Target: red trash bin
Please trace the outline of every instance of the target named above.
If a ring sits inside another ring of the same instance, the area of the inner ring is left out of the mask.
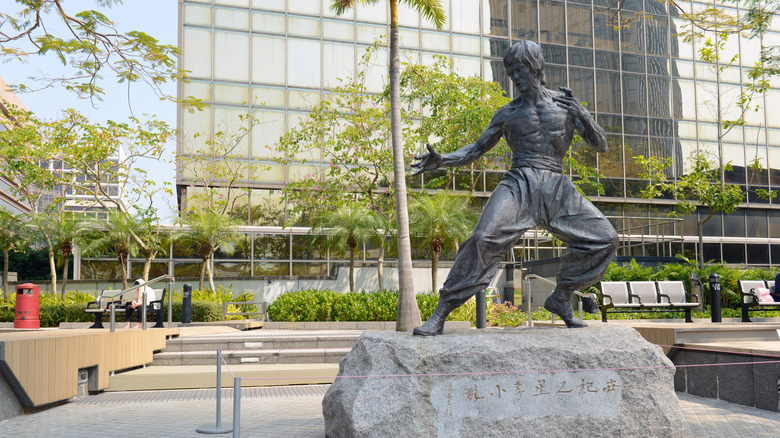
[[[38,285],[30,284],[21,284],[17,286],[16,307],[14,328],[31,329],[40,329],[39,311],[40,291]]]

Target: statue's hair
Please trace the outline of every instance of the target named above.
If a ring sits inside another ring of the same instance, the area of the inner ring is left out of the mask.
[[[546,85],[545,75],[544,71],[545,67],[545,62],[543,52],[540,46],[534,42],[526,40],[513,44],[506,53],[504,59],[504,64],[507,69],[514,62],[521,62],[527,66],[535,77],[540,81],[543,86]]]

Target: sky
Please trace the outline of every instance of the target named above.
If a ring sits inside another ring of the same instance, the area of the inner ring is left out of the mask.
[[[124,121],[133,114],[140,118],[143,114],[152,115],[176,128],[176,104],[161,100],[153,93],[148,85],[139,83],[129,85],[116,83],[113,72],[107,70],[100,84],[106,91],[102,101],[91,102],[87,99],[80,99],[73,93],[58,86],[41,91],[18,94],[26,107],[40,117],[48,119],[60,118],[63,109],[74,108],[84,115],[93,123],[103,123],[107,120]],[[178,0],[128,0],[109,9],[98,7],[94,0],[62,0],[63,7],[70,15],[88,9],[97,10],[113,20],[118,30],[123,33],[132,30],[144,31],[164,44],[177,45],[178,23]],[[23,83],[29,86],[36,84],[28,78],[35,76],[54,76],[66,74],[68,70],[52,55],[29,57],[25,62],[3,59],[0,65],[0,73],[9,84]],[[175,186],[175,165],[171,163],[148,162],[140,164],[148,171],[149,176],[159,184],[166,180]],[[176,203],[175,197],[160,194],[153,202],[164,222],[172,222]],[[19,6],[13,0],[0,0],[0,9],[5,13],[18,12]],[[163,84],[166,93],[176,96],[176,83]],[[166,147],[171,158],[175,151],[175,144],[172,140]],[[54,33],[63,28],[46,24],[49,31]],[[48,18],[52,23],[59,19],[52,16]]]

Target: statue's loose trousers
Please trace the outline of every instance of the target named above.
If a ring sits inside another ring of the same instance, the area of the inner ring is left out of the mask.
[[[452,309],[461,305],[478,292],[483,291],[495,276],[500,261],[527,229],[537,226],[547,229],[568,247],[567,253],[562,257],[554,294],[564,298],[570,298],[574,290],[589,286],[601,279],[613,257],[617,246],[618,238],[615,229],[599,210],[580,194],[569,178],[558,171],[546,170],[536,167],[523,167],[522,162],[507,172],[491,196],[470,238],[461,244],[457,257],[448,277],[440,291],[440,301]]]

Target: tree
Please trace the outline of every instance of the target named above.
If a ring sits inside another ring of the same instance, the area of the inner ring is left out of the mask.
[[[345,246],[349,251],[349,283],[350,291],[354,292],[354,258],[356,248],[370,238],[374,236],[379,226],[377,214],[358,203],[351,206],[345,205],[334,211],[325,211],[314,219],[313,233],[324,234],[328,240],[329,246],[339,248],[342,253]]]
[[[231,254],[234,246],[242,236],[234,230],[237,224],[234,219],[210,210],[199,209],[194,211],[186,212],[180,216],[178,221],[185,227],[173,237],[193,245],[202,261],[199,289],[203,291],[204,283],[204,276],[208,273],[209,286],[212,293],[216,291],[213,280],[213,274],[209,263],[214,253],[220,249]]]
[[[15,216],[6,210],[0,209],[0,246],[2,246],[4,260],[2,276],[3,300],[7,301],[9,297],[8,282],[9,258],[9,251],[19,251],[21,247],[25,244],[26,236],[26,230],[24,224],[21,219]]]
[[[739,185],[722,185],[721,173],[731,170],[731,164],[715,165],[701,151],[697,151],[692,154],[691,160],[693,164],[692,170],[675,181],[668,180],[664,169],[672,164],[672,158],[647,157],[639,156],[634,158],[644,171],[640,176],[643,180],[647,180],[648,184],[641,192],[642,197],[646,199],[656,198],[665,192],[671,194],[676,202],[674,209],[669,215],[696,213],[698,206],[705,207],[708,211],[708,215],[697,220],[699,266],[701,270],[704,264],[702,227],[716,214],[720,212],[728,214],[736,210],[737,206],[744,200],[744,195]]]
[[[437,150],[443,153],[452,152],[467,144],[473,143],[482,133],[492,118],[495,111],[510,101],[500,84],[483,80],[478,76],[465,77],[455,71],[453,59],[435,54],[433,65],[427,66],[405,63],[400,79],[401,92],[404,100],[405,118],[409,120],[405,134],[407,141],[417,145],[435,141]],[[476,177],[481,170],[495,169],[501,160],[508,164],[509,151],[503,138],[495,148],[470,165],[470,182],[469,191],[474,192],[477,181]],[[447,168],[446,181],[439,181],[436,177],[425,185],[429,187],[450,187],[450,182],[458,169]],[[422,106],[422,115],[415,109],[416,105]],[[418,126],[412,123],[419,118]],[[458,189],[466,188],[459,185]]]
[[[398,249],[399,297],[398,313],[396,331],[408,331],[421,324],[421,320],[415,297],[412,274],[411,251],[406,193],[404,144],[402,138],[400,92],[400,57],[398,19],[398,0],[389,0],[390,12],[390,71],[391,139],[393,150],[393,171],[395,184],[396,218]],[[433,22],[437,28],[441,29],[445,21],[445,14],[440,0],[403,0],[406,4],[418,11],[423,17]],[[331,10],[340,15],[357,4],[376,4],[381,0],[332,0]]]
[[[236,132],[221,130],[214,133],[213,139],[206,139],[201,142],[201,134],[197,133],[190,139],[185,140],[191,150],[189,154],[178,157],[182,171],[192,183],[191,189],[200,188],[200,192],[193,191],[188,194],[187,209],[204,208],[222,214],[232,214],[245,205],[250,192],[238,186],[239,182],[245,181],[253,166],[258,170],[263,170],[261,166],[254,165],[246,160],[241,151],[246,149],[248,138],[252,130],[258,123],[256,119],[246,115],[239,115]]]
[[[131,216],[119,211],[110,211],[107,220],[96,219],[91,222],[92,229],[88,241],[84,247],[84,252],[110,252],[116,256],[120,265],[122,276],[123,289],[128,289],[128,262],[130,257],[138,254],[139,248],[136,237],[142,234],[143,224],[143,219],[137,216]]]
[[[55,217],[52,226],[54,233],[54,244],[55,248],[63,258],[63,269],[61,291],[61,297],[64,303],[66,295],[66,289],[68,278],[69,259],[73,252],[74,245],[83,243],[83,239],[89,229],[88,223],[83,218],[67,213],[61,213],[56,219]]]
[[[340,85],[334,87],[328,99],[324,99],[312,108],[311,112],[299,125],[282,136],[276,146],[275,162],[287,165],[295,162],[307,164],[305,156],[312,150],[319,151],[327,165],[323,170],[304,175],[291,181],[282,191],[292,206],[292,214],[298,217],[298,223],[305,223],[325,211],[336,211],[344,206],[361,205],[378,215],[383,225],[378,230],[382,235],[377,240],[380,254],[378,269],[380,290],[384,289],[383,266],[386,239],[391,231],[395,212],[393,197],[395,186],[392,182],[393,157],[391,152],[386,146],[390,129],[387,101],[380,96],[368,94],[365,86],[366,72],[361,69],[355,78],[343,79]],[[369,65],[379,46],[375,44],[366,49],[360,65]],[[403,153],[411,154],[413,149],[410,145]]]
[[[85,200],[73,207],[86,209],[97,206],[124,215],[124,222],[132,221],[136,211],[147,219],[160,223],[152,203],[153,196],[160,190],[172,194],[169,182],[158,186],[138,165],[141,160],[165,160],[165,143],[175,132],[165,123],[152,118],[142,121],[132,116],[126,124],[109,121],[104,124],[94,124],[73,110],[65,110],[63,118],[56,120],[41,120],[29,111],[22,111],[9,105],[0,123],[13,128],[0,132],[0,171],[20,184],[14,190],[33,210],[30,223],[42,236],[47,247],[52,248],[50,265],[54,266],[53,238],[60,224],[51,222],[51,218],[62,219],[65,206],[63,196],[65,192],[83,196]],[[157,254],[137,232],[135,227],[127,229],[139,249],[146,254]],[[52,290],[56,290],[56,272],[52,272]],[[47,197],[52,199],[47,206],[42,201]]]
[[[0,99],[2,114],[0,124],[7,128],[0,131],[0,172],[17,184],[12,187],[13,193],[31,209],[26,221],[27,228],[39,235],[41,240],[33,243],[42,243],[47,249],[51,275],[51,289],[53,294],[57,289],[57,279],[52,238],[54,230],[51,226],[50,216],[56,216],[62,204],[58,202],[61,195],[57,191],[62,181],[61,175],[51,172],[46,164],[55,160],[56,154],[49,148],[43,147],[49,140],[43,127],[48,123],[36,118],[31,112],[19,109]]]
[[[454,195],[446,192],[438,192],[433,195],[421,194],[413,198],[410,208],[410,222],[415,235],[419,237],[418,244],[429,248],[431,255],[432,292],[437,290],[437,279],[439,256],[444,248],[449,247],[456,251],[459,243],[468,237],[477,221],[478,213],[471,208],[467,197]]]
[[[77,12],[69,11],[63,0],[16,0],[16,13],[7,10],[0,12],[0,51],[6,59],[23,62],[35,55],[53,54],[62,64],[72,70],[60,76],[49,76],[32,79],[40,84],[33,87],[21,84],[12,87],[17,91],[34,91],[59,84],[80,98],[99,99],[105,93],[99,82],[107,69],[114,73],[117,82],[122,83],[144,82],[161,98],[183,103],[194,108],[203,108],[203,101],[190,97],[178,99],[165,93],[161,87],[162,83],[187,79],[186,71],[177,68],[177,58],[181,51],[176,46],[160,44],[156,39],[141,31],[118,32],[113,21],[99,11],[87,10]],[[95,0],[98,6],[109,8],[122,2],[122,0]]]

